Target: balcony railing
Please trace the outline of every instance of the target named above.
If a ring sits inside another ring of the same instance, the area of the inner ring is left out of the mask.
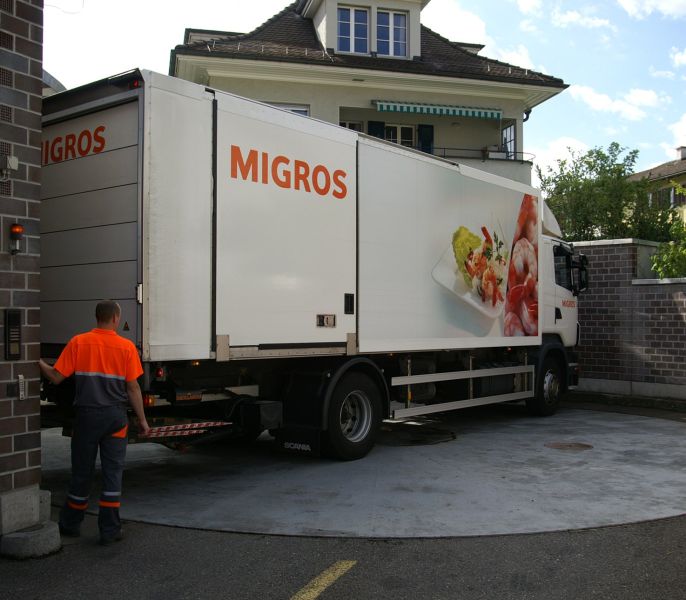
[[[489,160],[495,160],[516,161],[522,163],[528,162],[531,163],[535,157],[534,154],[522,152],[509,152],[503,149],[498,149],[489,147],[477,148],[434,147],[433,146],[431,154],[438,157],[448,160],[471,159],[475,159],[484,161]]]

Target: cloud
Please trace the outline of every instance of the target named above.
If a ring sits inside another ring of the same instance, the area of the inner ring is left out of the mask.
[[[650,15],[654,12],[658,12],[664,16],[675,18],[686,16],[686,0],[617,0],[619,5],[632,17],[638,19],[642,19]]]
[[[686,48],[681,51],[677,47],[672,47],[670,54],[670,57],[674,66],[678,68],[682,66],[686,66]]]
[[[520,11],[524,14],[536,14],[540,12],[542,5],[542,0],[517,0],[517,4]]]
[[[583,154],[591,148],[584,142],[572,137],[563,136],[550,141],[543,147],[530,146],[526,149],[535,155],[533,161],[536,166],[540,167],[544,175],[548,167],[555,168],[558,160],[567,159],[571,158],[569,150],[570,148],[575,152]],[[540,184],[535,168],[532,172],[532,185],[537,188]]]
[[[583,102],[595,111],[613,113],[626,120],[639,121],[646,117],[645,107],[654,108],[664,104],[671,103],[671,97],[664,95],[658,95],[654,90],[632,89],[621,98],[614,99],[606,94],[600,93],[588,86],[578,85],[573,85],[569,88],[569,92],[574,99]]]
[[[535,69],[534,64],[531,58],[528,50],[523,44],[519,44],[515,49],[508,50],[502,49],[498,49],[496,54],[499,59],[505,62],[527,69]]]
[[[667,127],[673,134],[674,147],[686,146],[686,112],[681,116],[680,120]],[[672,149],[672,156],[674,153]]]
[[[617,29],[609,20],[583,14],[575,10],[571,10],[564,12],[560,11],[556,6],[551,15],[551,21],[554,26],[561,28],[565,28],[574,25],[589,29],[607,28],[616,33]]]
[[[456,0],[432,2],[422,11],[422,23],[431,29],[450,40],[469,43],[477,43],[491,46],[495,44],[493,39],[487,34],[485,22],[476,14],[462,8]]]
[[[672,80],[675,78],[675,73],[671,71],[663,70],[656,70],[652,65],[649,70],[651,77],[658,78],[662,78]]]
[[[535,23],[529,19],[525,19],[520,22],[520,30],[526,33],[537,33],[539,30]]]
[[[430,3],[422,12],[422,23],[439,34],[453,41],[481,43],[487,47],[483,55],[524,68],[545,72],[543,66],[535,66],[526,46],[520,44],[513,48],[501,48],[493,38],[488,35],[485,22],[477,15],[462,8],[457,0],[445,0],[441,2]],[[540,5],[539,1],[523,0],[523,4],[529,6]]]

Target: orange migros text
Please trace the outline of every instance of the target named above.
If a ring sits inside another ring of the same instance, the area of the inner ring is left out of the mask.
[[[237,145],[231,145],[231,170],[230,175],[232,179],[239,179],[267,185],[273,184],[281,188],[298,190],[323,196],[330,195],[337,199],[345,199],[348,192],[346,181],[347,173],[340,169],[332,170],[321,164],[313,165],[303,160],[293,159],[283,155],[273,156],[266,152],[261,152],[255,149],[251,149],[245,152]]]

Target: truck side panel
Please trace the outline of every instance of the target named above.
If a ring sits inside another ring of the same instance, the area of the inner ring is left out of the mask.
[[[43,130],[43,170],[41,236],[41,342],[49,344],[64,345],[74,334],[93,328],[95,303],[105,296],[119,301],[123,308],[121,334],[138,344],[139,340],[138,311],[135,300],[136,296],[138,253],[137,233],[138,221],[138,102],[132,101],[72,118],[46,125]]]
[[[250,347],[256,350],[266,345],[286,348],[290,346],[345,345],[348,335],[356,331],[354,304],[356,294],[356,133],[226,94],[217,93],[218,105],[217,292],[217,335],[229,337],[230,347]]]
[[[504,325],[505,314],[510,311],[506,301],[510,257],[519,217],[527,195],[535,195],[534,189],[471,169],[443,162],[363,137],[359,145],[359,351],[364,352],[395,352],[541,344],[540,331],[516,337],[507,335]],[[480,248],[485,239],[484,226],[492,238],[501,241],[502,264],[495,270],[501,296],[494,301],[491,296],[484,298],[466,282],[453,250],[453,234],[461,227],[468,229],[473,249]],[[537,246],[541,235],[540,212],[531,217],[533,246]],[[537,304],[537,278],[526,296],[532,307]]]
[[[201,86],[145,72],[146,81],[144,122],[145,126],[143,171],[144,175],[142,236],[143,242],[143,359],[153,361],[207,359],[211,354],[212,235],[213,167],[212,96]]]

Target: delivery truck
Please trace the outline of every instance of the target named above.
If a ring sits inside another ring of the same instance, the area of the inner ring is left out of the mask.
[[[574,349],[579,339],[577,298],[587,285],[586,260],[562,239],[557,221],[534,188],[337,126],[189,82],[143,70],[136,70],[46,98],[43,115],[41,237],[41,355],[54,360],[73,334],[92,329],[95,303],[106,297],[122,305],[121,334],[137,345],[145,371],[140,383],[151,418],[186,418],[194,434],[220,425],[248,440],[269,429],[283,449],[357,459],[370,451],[383,421],[501,402],[525,402],[532,412],[548,416],[557,409],[561,393],[577,384],[578,372]],[[74,390],[64,385],[45,389],[48,399],[68,409]]]

